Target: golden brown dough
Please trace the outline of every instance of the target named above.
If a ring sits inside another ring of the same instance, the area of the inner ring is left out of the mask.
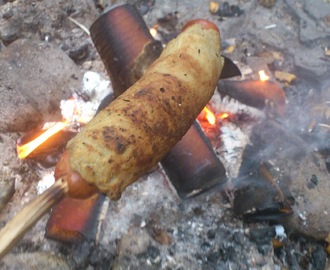
[[[68,144],[67,149],[69,153],[71,167],[81,175],[86,181],[95,185],[112,199],[119,199],[123,190],[160,161],[165,154],[178,142],[187,131],[199,113],[207,103],[211,97],[221,72],[223,63],[220,53],[220,35],[215,26],[204,22],[197,21],[187,26],[180,35],[169,43],[160,56],[147,70],[143,77],[102,111],[73,139]]]

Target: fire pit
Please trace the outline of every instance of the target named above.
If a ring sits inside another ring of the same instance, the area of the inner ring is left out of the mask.
[[[119,202],[105,202],[95,222],[94,233],[70,245],[44,238],[45,228],[49,215],[42,219],[4,259],[2,265],[13,268],[28,264],[39,267],[45,265],[55,268],[84,268],[133,267],[151,269],[180,267],[192,269],[212,269],[216,267],[238,269],[250,268],[277,267],[326,269],[327,257],[326,252],[329,230],[326,203],[319,198],[329,196],[329,148],[329,122],[328,103],[329,81],[326,75],[329,71],[328,41],[329,35],[326,8],[315,10],[310,0],[300,4],[288,0],[271,2],[255,1],[220,3],[219,11],[210,13],[208,4],[198,1],[183,1],[179,4],[159,1],[137,1],[137,5],[149,27],[157,30],[157,36],[164,44],[178,33],[183,23],[189,19],[204,18],[216,21],[222,33],[224,53],[239,65],[243,77],[220,81],[217,90],[208,105],[198,118],[201,128],[213,147],[217,160],[226,170],[226,185],[207,185],[201,188],[202,193],[192,197],[168,179],[169,174],[158,168],[127,189]],[[36,196],[38,182],[43,174],[48,174],[61,149],[46,144],[31,154],[29,161],[19,161],[17,166],[15,143],[20,136],[19,145],[23,145],[35,136],[26,129],[19,135],[2,130],[3,168],[1,173],[4,183],[16,181],[15,193],[1,212],[0,220],[3,226],[26,203]],[[87,35],[76,25],[69,21],[64,27],[76,33],[73,43],[79,40],[86,44],[88,53],[80,59],[74,58],[83,70],[93,70],[107,77],[101,65],[100,60]],[[102,9],[106,7],[104,2],[91,3],[84,1],[83,7],[93,5],[92,9],[84,14],[80,10],[61,9],[87,27],[97,18],[96,8]],[[2,12],[14,10],[13,16],[3,18],[7,26],[25,4],[18,1],[1,6]],[[257,72],[262,69],[270,77],[266,89],[276,89],[267,93],[255,85],[261,83]],[[79,131],[79,129],[67,129],[57,136],[65,141]],[[77,87],[70,92],[86,104],[86,96]],[[316,20],[324,31],[313,31]],[[71,56],[74,47],[71,43],[67,49],[63,48]],[[27,30],[19,36],[36,37]],[[55,39],[47,41],[56,44],[56,37],[51,33],[46,35]],[[328,3],[320,1],[316,6],[329,7]],[[11,41],[0,36],[8,48]],[[42,10],[43,4],[37,4],[36,8]],[[307,52],[314,57],[304,58]],[[65,95],[62,100],[67,100],[71,95]],[[238,27],[244,21],[245,28]],[[94,20],[85,20],[89,15]],[[56,121],[61,120],[57,112]],[[199,190],[193,186],[192,191]]]

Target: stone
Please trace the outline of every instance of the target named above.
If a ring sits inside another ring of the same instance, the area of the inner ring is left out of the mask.
[[[304,74],[306,74],[310,77],[318,76],[319,77],[326,76],[328,73],[330,69],[330,65],[324,61],[320,61],[324,55],[324,52],[321,47],[316,47],[315,49],[311,50],[310,48],[303,46],[299,46],[299,50],[295,51],[294,54],[294,62],[297,69]]]
[[[23,39],[14,42],[7,47],[0,55],[0,98],[1,102],[0,113],[1,117],[0,122],[0,131],[5,132],[10,132],[25,131],[39,124],[53,116],[57,119],[60,119],[59,111],[61,99],[69,99],[73,92],[79,90],[81,86],[82,76],[80,70],[66,54],[62,50],[47,42],[41,42]]]
[[[263,6],[267,8],[271,8],[275,5],[276,1],[277,0],[259,0],[259,3]]]
[[[15,191],[15,179],[10,177],[11,178],[3,177],[3,175],[0,175],[0,212],[11,198],[13,195]]]
[[[293,208],[294,212],[292,216],[288,217],[284,220],[284,224],[288,227],[300,233],[318,240],[323,241],[325,240],[330,231],[330,206],[329,201],[324,198],[329,198],[330,194],[329,174],[323,161],[320,162],[316,161],[314,156],[311,154],[302,159],[297,170],[292,170],[292,182],[291,191],[295,199],[295,203]]]
[[[266,121],[254,127],[251,141],[260,143],[263,146],[253,159],[261,158],[263,162],[271,161],[274,166],[277,167],[277,175],[272,176],[276,179],[284,195],[289,190],[294,201],[292,207],[292,214],[285,216],[279,220],[288,231],[302,235],[321,241],[325,240],[330,231],[330,207],[329,200],[325,199],[330,197],[330,192],[329,173],[327,170],[324,158],[316,152],[310,150],[316,148],[309,144],[299,140],[298,135],[289,130],[285,127],[281,129],[272,125],[269,121]],[[291,113],[286,116],[288,121],[294,121],[297,128],[300,124],[295,115]]]
[[[291,10],[297,17],[299,22],[299,28],[300,36],[299,34],[300,41],[304,44],[308,46],[314,45],[314,42],[319,40],[326,39],[330,39],[330,30],[323,21],[323,17],[328,14],[330,9],[329,5],[323,1],[303,0],[286,0],[287,5]]]

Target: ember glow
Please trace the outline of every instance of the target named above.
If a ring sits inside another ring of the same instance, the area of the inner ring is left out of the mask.
[[[32,152],[40,145],[46,141],[51,137],[58,132],[62,130],[67,126],[69,125],[69,121],[64,121],[66,122],[58,122],[53,126],[45,131],[45,132],[35,139],[28,143],[23,145],[17,145],[17,153],[19,158],[21,159],[25,158]]]
[[[219,116],[220,119],[225,119],[229,117],[229,114],[227,113],[221,113]]]
[[[222,120],[227,119],[230,115],[230,114],[226,112],[222,112],[217,114],[213,113],[211,110],[206,107],[204,107],[204,108],[197,118],[200,122],[200,123],[204,123],[204,127],[211,127],[215,126],[217,124],[217,120],[221,121]],[[205,125],[206,123],[206,126]]]
[[[259,76],[261,81],[266,81],[270,79],[271,78],[267,75],[266,74],[264,70],[260,70],[259,72]]]

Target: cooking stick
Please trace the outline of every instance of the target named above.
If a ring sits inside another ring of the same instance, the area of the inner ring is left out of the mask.
[[[1,229],[0,234],[0,261],[24,235],[38,220],[56,204],[63,199],[68,191],[68,186],[66,181],[65,183],[62,179],[58,179],[53,185],[40,195],[27,205],[11,220]]]

